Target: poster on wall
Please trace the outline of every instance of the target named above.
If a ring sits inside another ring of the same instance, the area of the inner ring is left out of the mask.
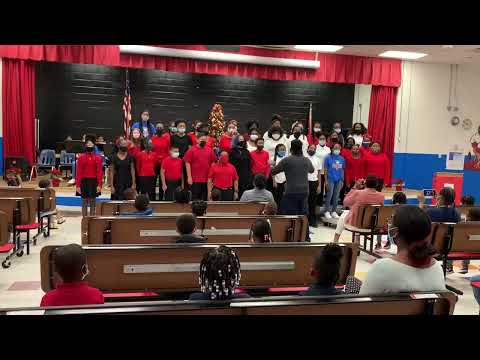
[[[452,150],[447,153],[446,162],[446,170],[463,170],[464,168],[464,160],[465,158],[463,150]]]
[[[480,171],[480,128],[479,126],[476,133],[471,136],[470,140],[471,148],[469,151],[465,162],[464,169],[472,170],[476,171]]]

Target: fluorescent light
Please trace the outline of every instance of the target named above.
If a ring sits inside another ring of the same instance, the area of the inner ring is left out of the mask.
[[[320,61],[271,57],[256,56],[231,53],[208,51],[188,50],[139,45],[120,45],[120,52],[125,53],[146,55],[170,57],[174,57],[212,61],[219,61],[237,63],[242,63],[263,65],[278,66],[313,69],[318,69],[320,66]]]
[[[313,51],[326,52],[335,52],[343,48],[343,46],[333,45],[295,45],[294,49],[301,50]]]
[[[377,56],[384,57],[392,58],[407,59],[412,60],[421,58],[426,56],[429,54],[415,52],[399,51],[386,51],[382,53]]]

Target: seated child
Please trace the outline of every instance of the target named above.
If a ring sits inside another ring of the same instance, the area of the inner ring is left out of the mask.
[[[196,217],[191,214],[183,214],[178,217],[176,223],[177,231],[180,236],[174,243],[204,243],[206,238],[196,235],[195,236],[196,226]]]
[[[271,243],[272,241],[272,235],[271,228],[270,224],[267,219],[257,219],[253,225],[252,225],[250,237],[250,242],[257,243]]]
[[[41,189],[46,189],[50,188],[51,184],[51,182],[47,179],[43,179],[39,181],[38,186]],[[57,213],[55,219],[56,223],[60,225],[61,224],[65,222],[65,218],[61,216],[60,212],[57,209]],[[53,224],[53,228],[56,228],[55,225],[56,224]]]
[[[221,191],[217,189],[213,188],[215,189],[212,189],[211,194],[211,200],[214,201],[221,201]]]
[[[135,200],[137,196],[137,191],[135,189],[131,188],[127,188],[124,192],[124,196],[126,200]]]
[[[51,306],[88,305],[93,304],[104,304],[104,299],[103,294],[98,289],[88,286],[87,282],[83,281],[89,272],[86,259],[86,253],[80,245],[76,244],[71,244],[57,248],[54,254],[54,264],[56,273],[61,277],[62,283],[57,284],[56,289],[50,291],[43,296],[40,306],[44,307]]]
[[[315,259],[310,274],[315,279],[315,283],[309,287],[307,291],[300,293],[300,295],[307,296],[335,295],[344,294],[344,293],[349,294],[359,293],[361,285],[361,281],[351,276],[347,277],[346,286],[344,292],[335,286],[340,276],[341,259],[343,255],[341,247],[335,243],[331,243],[324,246],[320,253]]]
[[[265,206],[261,214],[264,215],[277,215],[278,209],[277,204],[274,202],[268,202]]]
[[[473,196],[469,195],[464,195],[466,196],[462,196],[461,201],[462,206],[474,206],[475,204],[475,198]]]
[[[466,221],[480,221],[480,207],[476,207],[469,209],[469,210],[467,214]],[[458,272],[461,274],[467,274],[468,272],[468,267],[470,263],[470,260],[462,260],[462,267]],[[463,203],[463,198],[462,201]]]
[[[192,211],[193,215],[197,216],[205,216],[207,209],[208,205],[207,202],[206,202],[202,200],[196,200],[192,202]]]
[[[176,188],[174,192],[174,202],[185,204],[187,204],[190,202],[191,198],[191,193],[189,190],[180,188]]]
[[[123,216],[151,216],[153,213],[153,209],[149,207],[149,200],[148,195],[144,194],[141,194],[136,197],[135,201],[135,205],[136,211],[132,212],[129,212],[121,214]]]
[[[190,295],[189,300],[229,300],[239,298],[246,298],[251,297],[245,293],[235,293],[235,290],[239,285],[241,275],[240,268],[240,261],[236,253],[226,246],[222,245],[217,248],[210,249],[204,255],[200,265],[199,280],[201,288],[201,292],[194,293]]]

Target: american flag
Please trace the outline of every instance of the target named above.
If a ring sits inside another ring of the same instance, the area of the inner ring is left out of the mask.
[[[126,70],[126,85],[124,99],[123,103],[124,121],[124,133],[127,139],[130,135],[130,131],[131,113],[131,96],[129,84],[128,74],[128,70]]]

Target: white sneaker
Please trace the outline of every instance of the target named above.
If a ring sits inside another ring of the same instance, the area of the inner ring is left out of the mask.
[[[69,181],[68,182],[69,185],[74,185],[75,183],[75,179],[73,178]]]
[[[332,214],[331,216],[330,212],[326,211],[324,214],[324,217],[327,219],[332,219]]]
[[[335,212],[332,212],[332,217],[335,219],[339,219],[339,215]]]

